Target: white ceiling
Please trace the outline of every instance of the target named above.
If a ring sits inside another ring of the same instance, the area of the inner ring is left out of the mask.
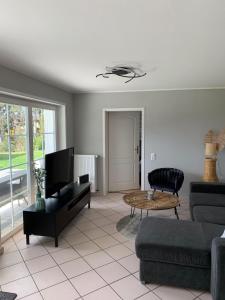
[[[0,0],[0,64],[33,77],[74,92],[79,91],[122,91],[145,90],[208,88],[225,87],[225,0],[92,0]],[[94,77],[99,73],[104,72],[105,66],[111,66],[123,63],[138,66],[148,73],[146,77],[140,78],[126,84],[124,79],[112,77],[108,79]]]

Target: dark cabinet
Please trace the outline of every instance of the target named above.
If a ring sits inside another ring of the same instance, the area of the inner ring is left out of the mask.
[[[46,208],[45,211],[36,211],[35,206],[36,205],[32,205],[23,211],[23,218],[24,234],[26,234],[26,241],[29,245],[29,236],[33,234],[34,235],[53,237],[55,240],[55,246],[58,247],[58,237],[61,232],[70,221],[81,211],[84,206],[88,205],[88,208],[90,208],[90,183],[83,183],[81,184],[73,183],[64,190],[58,198],[49,198],[45,200],[46,204]]]

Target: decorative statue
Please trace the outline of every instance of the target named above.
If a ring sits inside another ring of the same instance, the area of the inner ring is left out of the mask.
[[[210,182],[214,182],[218,181],[218,179],[216,169],[217,156],[219,152],[221,152],[225,147],[225,129],[223,129],[218,133],[216,133],[211,130],[209,130],[204,139],[205,147],[205,156],[204,169],[204,173],[203,180],[206,181]]]

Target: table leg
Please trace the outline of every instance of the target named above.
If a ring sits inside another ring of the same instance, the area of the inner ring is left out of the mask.
[[[55,247],[58,247],[58,237],[55,237]]]
[[[141,216],[140,220],[142,220],[142,208],[141,211]]]
[[[29,245],[29,234],[26,234],[26,244]]]
[[[175,214],[178,220],[179,220],[178,211],[177,213],[177,208],[175,206],[174,211],[175,209]]]
[[[135,207],[131,207],[131,212],[130,217],[133,218],[134,217]]]
[[[148,215],[148,209],[147,211],[147,217]]]

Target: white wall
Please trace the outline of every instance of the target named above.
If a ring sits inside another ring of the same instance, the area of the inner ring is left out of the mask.
[[[179,168],[185,172],[185,181],[182,192],[187,196],[189,189],[189,182],[193,180],[200,180],[203,173],[204,151],[203,138],[209,129],[219,130],[225,127],[225,90],[190,90],[188,91],[170,91],[148,92],[120,93],[104,93],[82,94],[74,95],[74,135],[75,149],[76,153],[85,154],[100,154],[98,181],[102,191],[102,155],[103,151],[102,138],[102,109],[122,107],[128,108],[144,107],[145,111],[145,187],[148,188],[147,177],[147,173],[151,170],[160,167],[174,167]],[[220,168],[222,171],[221,177],[225,178],[225,157],[224,152],[220,155]],[[157,155],[157,161],[150,161],[150,152],[155,152]]]
[[[73,134],[71,128],[73,127],[72,114],[72,95],[60,89],[31,78],[22,74],[8,69],[4,67],[0,66],[0,92],[5,91],[13,92],[29,96],[38,100],[42,100],[50,102],[56,104],[61,104],[65,105],[65,117],[63,114],[64,108],[60,107],[58,115],[62,124],[61,129],[63,126],[63,122],[65,122],[66,132],[66,140],[64,136],[60,136],[60,142],[66,143],[66,146],[73,146]],[[65,131],[62,130],[63,135],[65,134]],[[1,94],[0,96],[0,102],[1,100]]]

